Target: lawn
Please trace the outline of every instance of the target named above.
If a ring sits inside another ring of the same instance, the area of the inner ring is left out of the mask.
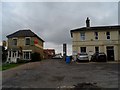
[[[9,64],[9,63],[1,65],[0,66],[0,71],[3,71],[8,69],[13,68],[26,63],[29,63],[29,61],[19,61],[19,63],[13,63]]]
[[[21,65],[21,63],[15,63],[17,64],[11,63],[13,64],[5,64],[1,66],[0,67],[0,71],[3,71],[8,69],[13,68],[17,66]]]

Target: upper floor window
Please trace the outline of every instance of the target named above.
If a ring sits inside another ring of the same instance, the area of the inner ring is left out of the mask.
[[[98,40],[98,32],[94,32],[95,36],[95,40]]]
[[[119,41],[120,39],[120,30],[119,32]]]
[[[80,32],[80,38],[82,41],[85,40],[85,32]]]
[[[110,32],[106,32],[107,39],[110,39]]]
[[[25,40],[25,45],[30,45],[30,40],[31,42],[30,37],[26,37]]]
[[[17,39],[14,38],[13,41],[13,45],[15,45],[16,47],[17,43]]]

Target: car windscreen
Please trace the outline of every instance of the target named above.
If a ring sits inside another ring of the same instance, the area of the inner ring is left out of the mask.
[[[88,55],[85,53],[80,53],[82,54],[78,54],[81,55]]]
[[[99,53],[99,55],[106,55],[103,53]]]

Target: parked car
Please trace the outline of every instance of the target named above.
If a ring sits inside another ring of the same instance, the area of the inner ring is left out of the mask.
[[[79,55],[78,53],[77,60],[78,62],[83,61],[89,61],[89,57],[87,53],[80,53]]]
[[[96,62],[106,62],[107,61],[107,57],[105,53],[101,52],[102,53],[94,53],[91,58],[91,61]]]
[[[53,59],[62,59],[62,56],[61,55],[57,55],[53,57],[51,58]]]

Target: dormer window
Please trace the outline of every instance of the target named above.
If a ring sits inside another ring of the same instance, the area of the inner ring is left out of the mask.
[[[15,38],[13,38],[13,45],[16,46],[17,46],[17,39]]]
[[[25,40],[25,45],[30,45],[31,38],[30,37],[26,37]]]

